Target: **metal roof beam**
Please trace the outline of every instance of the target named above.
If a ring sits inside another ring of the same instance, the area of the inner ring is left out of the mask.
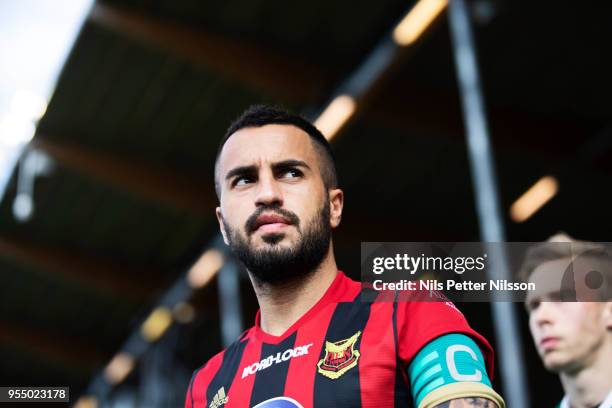
[[[120,296],[131,301],[146,300],[161,287],[167,286],[169,281],[151,278],[157,276],[164,276],[158,271],[152,271],[148,270],[135,274],[134,269],[114,262],[84,256],[67,249],[48,247],[12,237],[0,236],[0,257],[17,261],[20,265],[28,265],[40,271],[75,283],[81,286],[104,291]],[[135,276],[146,276],[146,279],[136,279]]]
[[[59,363],[66,367],[89,370],[100,364],[107,357],[89,345],[66,336],[58,336],[48,332],[38,329],[34,330],[16,325],[6,321],[0,321],[0,341],[10,347],[22,349],[29,353],[35,354],[42,357],[45,360],[55,364]]]
[[[260,46],[243,40],[237,41],[221,35],[208,33],[198,27],[192,27],[162,18],[149,16],[137,11],[115,6],[105,5],[96,2],[90,14],[90,20],[109,29],[160,48],[165,49],[198,65],[203,65],[221,75],[226,75],[233,79],[270,93],[298,102],[311,101],[321,93],[327,76],[320,67],[304,60],[300,60],[293,56],[282,55]]]
[[[429,89],[408,80],[395,81],[393,92],[385,90],[381,92],[381,96],[372,101],[364,111],[364,118],[378,124],[405,129],[411,132],[422,132],[427,135],[448,136],[464,143],[464,131],[459,101],[455,93]],[[570,120],[554,120],[535,116],[528,113],[491,106],[487,106],[488,117],[495,149],[499,151],[513,151],[522,152],[527,150],[543,157],[565,159],[574,155],[578,145],[577,138],[585,140],[590,136],[589,130]]]
[[[44,135],[38,135],[31,143],[32,147],[39,149],[51,156],[59,165],[73,170],[88,177],[95,179],[171,208],[188,211],[194,215],[202,217],[210,217],[213,213],[216,203],[213,190],[207,192],[202,186],[190,181],[168,169],[163,169],[131,159],[122,159],[110,154],[62,142],[57,142]]]

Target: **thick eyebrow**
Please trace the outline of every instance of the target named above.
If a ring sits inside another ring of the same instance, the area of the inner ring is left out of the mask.
[[[289,159],[278,162],[272,164],[273,170],[277,170],[292,167],[303,167],[309,170],[312,169],[305,162],[300,160],[294,159]],[[225,179],[228,180],[234,177],[239,175],[252,174],[257,172],[257,166],[253,165],[249,165],[247,166],[242,166],[236,167],[232,169],[226,174]]]
[[[307,165],[304,161],[293,159],[290,159],[279,162],[273,164],[272,167],[275,170],[281,169],[285,169],[291,167],[303,167],[309,170],[310,170],[310,166]]]
[[[228,180],[238,175],[251,174],[256,173],[257,169],[257,167],[253,165],[249,165],[251,166],[242,166],[236,167],[230,170],[226,175],[225,179]]]
[[[563,296],[563,294],[561,290],[555,290],[545,294],[545,297],[551,301],[558,301],[562,300]]]

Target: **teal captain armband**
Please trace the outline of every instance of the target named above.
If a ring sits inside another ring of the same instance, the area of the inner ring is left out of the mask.
[[[433,340],[420,350],[409,365],[408,372],[415,406],[420,407],[427,395],[440,388],[455,383],[477,383],[492,388],[491,384],[486,371],[484,358],[479,348],[473,340],[464,334],[453,333],[444,335]]]

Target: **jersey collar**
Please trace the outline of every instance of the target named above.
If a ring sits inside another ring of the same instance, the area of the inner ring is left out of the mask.
[[[349,278],[339,269],[334,280],[320,300],[303,315],[280,336],[275,336],[267,333],[262,330],[260,324],[260,310],[256,313],[255,324],[253,330],[256,338],[260,341],[269,344],[277,344],[281,342],[291,335],[308,321],[318,314],[323,308],[332,303],[336,303],[344,301],[352,301],[359,292],[360,286],[358,282],[353,281]]]

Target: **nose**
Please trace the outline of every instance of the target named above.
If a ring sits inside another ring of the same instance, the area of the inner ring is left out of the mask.
[[[541,302],[538,308],[532,312],[532,318],[535,324],[540,327],[545,325],[552,324],[554,320],[555,310],[555,302]]]
[[[272,174],[262,174],[259,178],[258,187],[256,191],[255,206],[283,206],[283,194],[282,189],[278,182]]]

